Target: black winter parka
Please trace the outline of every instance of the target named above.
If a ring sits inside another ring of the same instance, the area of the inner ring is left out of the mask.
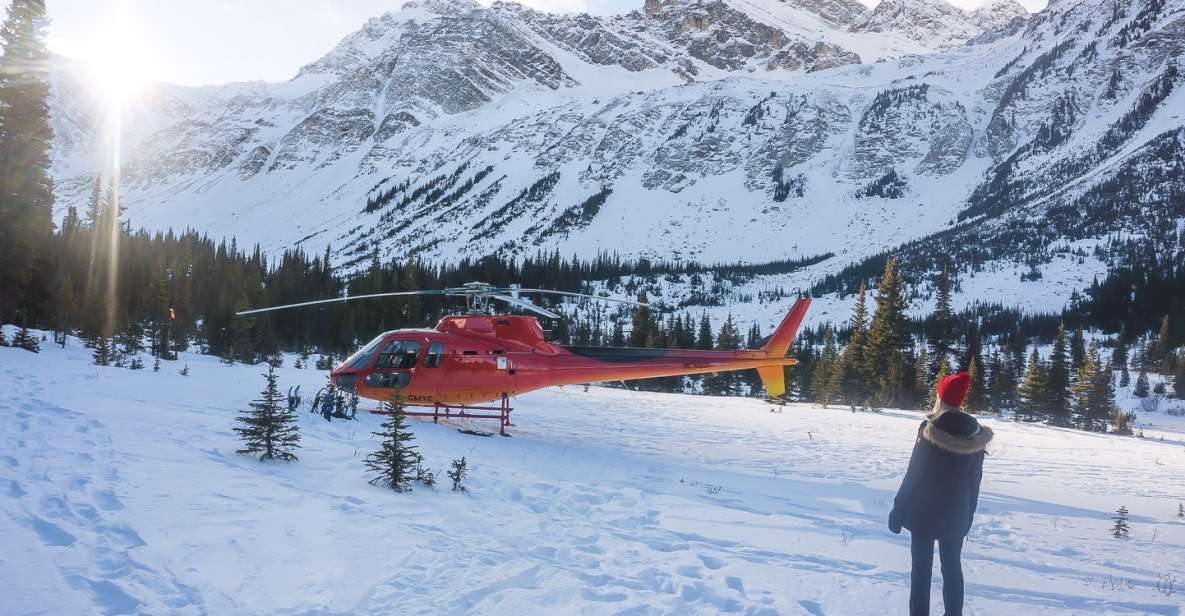
[[[943,410],[930,415],[920,425],[908,469],[896,497],[889,519],[889,527],[896,532],[903,526],[916,535],[936,539],[965,537],[970,529],[977,506],[986,448],[994,436],[991,428],[979,424],[973,416],[958,410]]]

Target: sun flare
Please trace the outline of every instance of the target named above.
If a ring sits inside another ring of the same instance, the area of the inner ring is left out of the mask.
[[[154,74],[150,59],[151,53],[142,46],[134,36],[127,32],[115,32],[93,48],[87,61],[89,72],[97,92],[111,105],[118,106],[144,93]]]

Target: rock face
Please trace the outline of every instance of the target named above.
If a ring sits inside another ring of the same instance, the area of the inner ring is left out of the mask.
[[[368,259],[376,247],[387,257],[415,254],[444,259],[555,250],[590,255],[610,245],[625,255],[717,261],[766,260],[836,251],[847,262],[938,230],[958,216],[993,216],[1046,200],[1067,185],[1084,192],[1160,132],[1182,125],[1167,109],[1180,108],[1180,74],[1171,70],[1185,40],[1181,0],[1130,0],[1119,8],[1110,0],[1057,3],[1031,18],[1009,0],[969,13],[934,0],[888,0],[870,11],[849,0],[649,0],[638,10],[612,17],[546,14],[511,3],[419,2],[371,20],[289,81],[194,88],[162,86],[127,112],[122,190],[133,224],[161,228],[191,226],[279,251],[295,244],[317,253],[330,245],[337,265],[348,267]],[[84,203],[94,180],[101,122],[74,71],[57,71],[54,91],[55,169],[60,209]]]
[[[901,32],[914,41],[923,42],[942,48],[963,44],[978,35],[995,30],[1011,22],[1013,18],[1027,16],[1028,12],[1014,0],[998,0],[992,4],[969,12],[940,0],[884,0],[873,9],[863,14],[852,22],[851,29],[855,32]]]

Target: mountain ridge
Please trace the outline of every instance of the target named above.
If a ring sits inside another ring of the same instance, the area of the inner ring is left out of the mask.
[[[125,204],[133,223],[159,228],[190,226],[258,242],[272,253],[296,244],[314,253],[330,245],[340,267],[356,267],[374,254],[444,259],[553,250],[589,255],[612,241],[624,256],[721,262],[770,260],[834,252],[837,257],[803,274],[818,280],[895,246],[944,230],[971,204],[1000,193],[984,186],[1010,181],[1013,167],[1069,160],[1122,114],[1132,97],[1179,55],[1180,2],[1062,2],[1028,18],[1006,1],[981,10],[992,26],[977,26],[966,10],[956,45],[923,49],[914,38],[934,24],[921,19],[909,33],[882,18],[870,33],[872,9],[837,27],[847,3],[648,1],[642,8],[618,16],[552,15],[507,2],[490,6],[418,4],[373,19],[287,83],[243,84],[197,90],[165,89],[146,129],[127,138],[132,150],[124,169]],[[63,173],[59,178],[61,204],[83,204],[94,175]],[[933,0],[889,1],[880,16],[945,9]],[[55,89],[55,119],[76,128],[86,122],[60,113],[69,88]],[[1157,123],[1181,124],[1165,114],[1172,101],[1159,100],[1148,111]],[[63,140],[79,151],[88,141],[76,133]],[[995,210],[1029,207],[1005,198]],[[827,36],[810,39],[809,27]]]

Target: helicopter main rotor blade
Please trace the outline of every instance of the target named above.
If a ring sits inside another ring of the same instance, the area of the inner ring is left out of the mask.
[[[571,292],[542,289],[516,289],[521,293],[539,293],[559,295],[571,297],[593,299],[593,300],[619,303],[641,307],[652,307],[651,304],[636,301],[597,296]]]
[[[538,306],[528,301],[501,294],[492,293],[488,296],[492,299],[496,299],[517,307],[528,310],[549,318],[559,319],[563,318],[562,315],[556,313]]]
[[[236,312],[235,316],[241,316],[265,312],[330,303],[350,301],[360,299],[365,299],[396,296],[407,296],[416,295],[433,296],[446,295],[446,291],[434,290],[419,291],[392,292],[351,296],[310,301],[284,305],[253,309]]]

